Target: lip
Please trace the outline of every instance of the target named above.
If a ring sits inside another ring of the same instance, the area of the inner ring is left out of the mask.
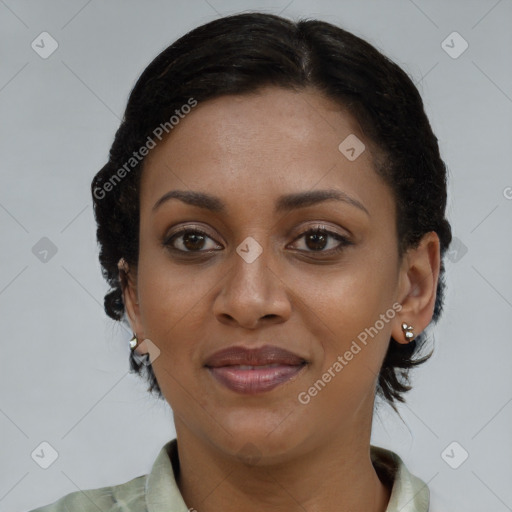
[[[206,360],[205,365],[211,375],[219,382],[231,390],[242,394],[254,394],[269,391],[298,375],[307,366],[307,361],[301,356],[276,346],[266,345],[259,348],[248,348],[241,346],[232,346],[216,352]]]

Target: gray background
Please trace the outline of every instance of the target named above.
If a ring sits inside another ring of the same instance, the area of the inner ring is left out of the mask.
[[[72,491],[117,484],[148,472],[161,446],[175,435],[169,406],[148,396],[143,382],[128,372],[128,331],[107,318],[101,307],[106,287],[100,273],[89,189],[92,177],[104,162],[133,84],[146,65],[178,36],[223,14],[258,9],[294,18],[305,15],[335,23],[368,40],[404,68],[417,84],[449,170],[449,204],[447,213],[456,239],[447,264],[448,287],[444,317],[432,331],[435,355],[411,376],[414,388],[400,408],[405,424],[387,407],[381,407],[375,417],[372,443],[394,450],[431,489],[432,511],[512,511],[512,347],[510,329],[512,306],[512,174],[510,170],[512,130],[512,1],[409,1],[227,1],[223,0],[155,1],[28,1],[0,0],[0,128],[1,166],[0,215],[2,246],[0,257],[1,370],[0,375],[0,510],[22,512],[51,502]],[[44,60],[30,45],[46,30],[60,45],[53,54]],[[43,470],[30,455],[45,440],[58,452],[58,459]],[[458,58],[452,58],[441,45],[456,30],[470,45]],[[445,460],[460,461],[463,448],[470,456],[455,470]],[[43,253],[49,246],[46,236],[58,251]],[[455,440],[454,450],[444,451]]]

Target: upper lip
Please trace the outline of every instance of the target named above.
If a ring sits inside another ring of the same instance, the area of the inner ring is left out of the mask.
[[[210,367],[217,367],[237,365],[245,365],[254,366],[270,364],[299,365],[306,363],[306,360],[298,355],[279,347],[270,345],[266,345],[258,348],[249,348],[242,346],[231,346],[216,352],[206,359],[205,366]]]

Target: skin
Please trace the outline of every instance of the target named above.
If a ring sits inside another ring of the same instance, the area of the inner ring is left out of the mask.
[[[391,337],[406,344],[400,323],[413,324],[416,337],[429,323],[433,313],[440,262],[439,240],[434,231],[426,234],[417,248],[398,259],[393,192],[373,170],[370,146],[356,121],[340,107],[311,89],[297,92],[267,86],[254,95],[226,96],[198,104],[146,158],[141,184],[139,262],[123,282],[123,298],[132,328],[141,342],[137,352],[160,350],[152,365],[163,394],[174,412],[181,471],[177,482],[187,505],[201,512],[226,511],[385,511],[391,490],[382,484],[370,460],[370,439],[377,377]],[[203,366],[207,355],[234,344],[256,347],[269,344],[286,348],[310,361],[296,378],[260,395],[240,395],[220,385]],[[306,406],[298,401],[298,394],[309,389],[362,332],[393,307],[396,302],[403,307]],[[369,214],[345,202],[331,200],[276,215],[273,205],[281,194],[334,188],[363,203]],[[172,198],[152,212],[153,205],[167,192],[175,189],[208,192],[226,203],[227,213],[214,213]],[[352,241],[337,254],[326,254],[340,243],[330,236],[322,245],[301,234],[319,225]],[[198,227],[208,233],[202,244],[186,236],[174,240],[174,247],[189,253],[172,253],[162,242],[182,227]],[[367,147],[355,161],[349,161],[337,148],[349,134],[355,134]],[[235,251],[248,236],[258,241],[263,252],[250,264]]]

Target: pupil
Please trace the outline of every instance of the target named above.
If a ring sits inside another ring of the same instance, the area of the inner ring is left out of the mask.
[[[195,234],[191,233],[193,234],[188,234],[184,236],[184,245],[189,249],[191,248],[189,243],[191,240],[192,249],[197,249],[201,248],[201,245],[203,241],[204,243],[204,239],[203,235],[199,234]]]
[[[320,247],[313,247],[315,249],[321,249],[325,247],[325,235],[320,233],[313,233],[315,234],[311,234],[308,238],[308,240],[312,240],[315,241],[315,238],[318,242],[318,239],[322,239],[324,243],[320,243]],[[310,248],[312,248],[311,247],[307,246]]]

